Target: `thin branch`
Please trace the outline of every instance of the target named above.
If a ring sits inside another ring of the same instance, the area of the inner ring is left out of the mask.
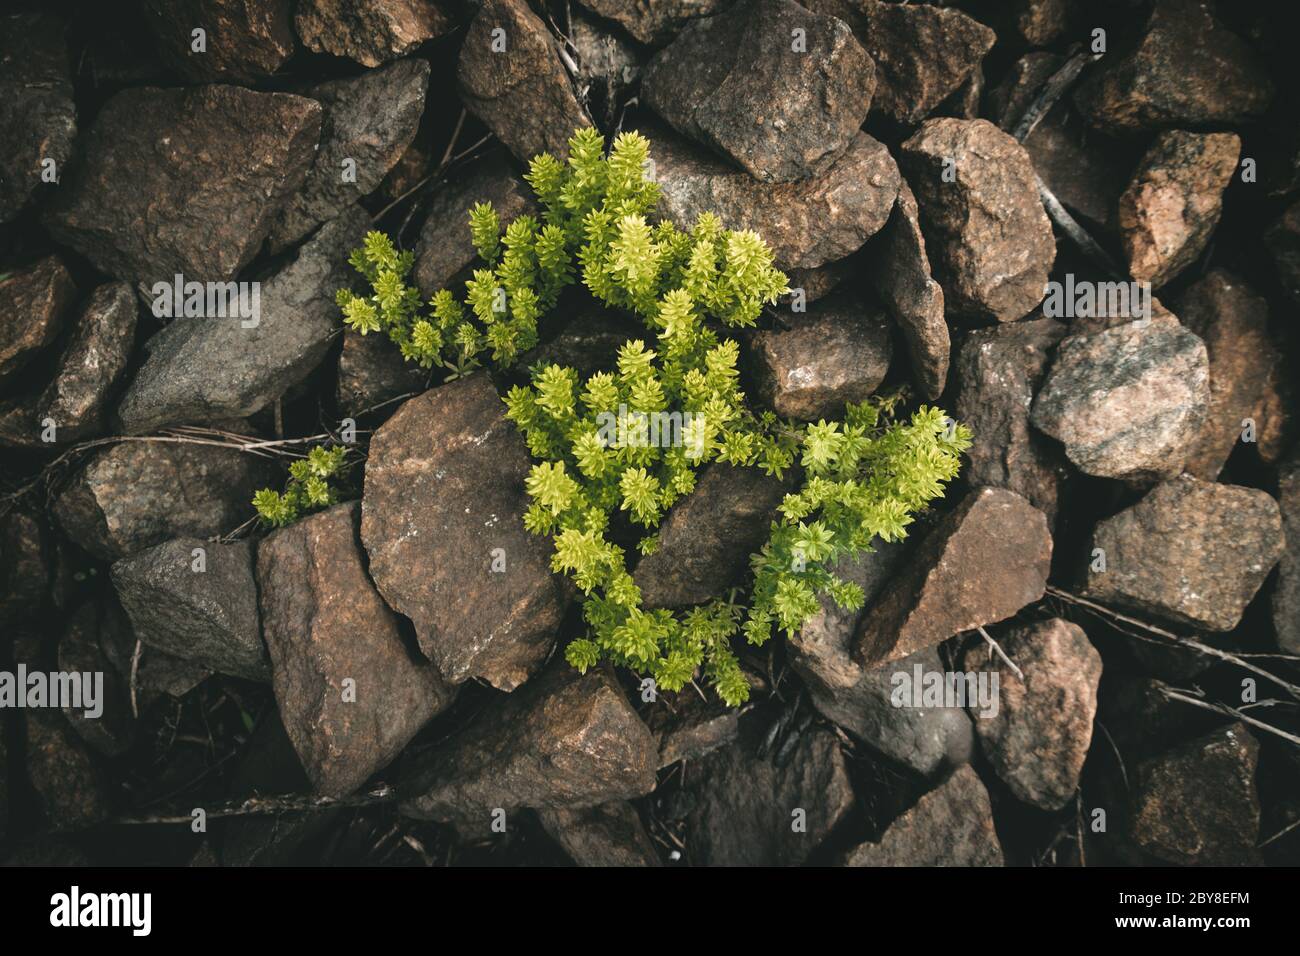
[[[1009,666],[1019,679],[1023,682],[1024,676],[1021,670],[1004,651],[1001,647],[988,633],[982,626],[977,626],[977,630],[986,642],[1001,659]]]
[[[292,794],[250,797],[245,800],[203,808],[208,819],[250,816],[276,815],[292,812],[314,812],[346,808],[360,808],[393,802],[400,796],[394,787],[382,785],[366,793],[340,798],[306,794]],[[191,824],[194,818],[191,814],[176,815],[152,815],[117,818],[107,821],[105,825],[134,825]]]
[[[1218,702],[1205,700],[1199,697],[1184,693],[1174,688],[1161,687],[1160,692],[1164,697],[1234,718],[1266,732],[1270,733],[1300,747],[1300,738],[1278,728],[1255,719],[1228,705]]]
[[[1087,65],[1099,57],[1083,52],[1077,52],[1045,81],[1037,97],[1029,105],[1011,132],[1016,139],[1023,143],[1064,94],[1074,83]]]

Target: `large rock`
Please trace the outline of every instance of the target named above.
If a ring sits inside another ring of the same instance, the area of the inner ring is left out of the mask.
[[[240,315],[185,317],[175,319],[145,344],[148,356],[120,402],[118,415],[126,433],[142,433],[175,423],[206,423],[245,417],[269,405],[308,376],[323,359],[340,324],[335,292],[354,280],[347,258],[353,249],[360,247],[371,224],[368,215],[357,205],[324,226],[281,268],[260,285],[260,315],[248,320]]]
[[[57,256],[48,256],[31,266],[0,278],[0,384],[20,371],[42,350],[56,339],[63,327],[69,308],[76,296],[76,289],[67,270]]]
[[[1063,443],[1066,456],[1084,473],[1145,483],[1178,474],[1200,435],[1210,403],[1209,360],[1203,340],[1183,327],[1172,315],[1165,314],[1124,323],[1108,329],[1065,337],[1059,344],[1054,362],[1032,405],[1031,422],[1038,429]]]
[[[111,573],[119,600],[131,620],[137,638],[148,645],[217,672],[265,682],[272,674],[259,623],[257,584],[254,579],[252,547],[246,540],[224,545],[190,537],[175,539],[114,562]]]
[[[1010,322],[1024,316],[1042,301],[1045,284],[1055,259],[1055,243],[1051,225],[1039,199],[1034,170],[1022,145],[987,121],[944,118],[927,121],[901,148],[901,162],[919,201],[921,221],[948,309],[962,315]]]
[[[295,16],[295,26],[304,44],[311,50],[350,58],[367,67],[375,67],[404,55],[425,41],[449,33],[456,25],[434,0],[299,0]]]
[[[658,854],[635,809],[630,803],[621,800],[598,806],[573,810],[559,808],[540,811],[538,815],[542,826],[579,867],[656,867],[661,865]]]
[[[273,74],[295,51],[291,0],[146,0],[142,5],[145,23],[154,35],[159,56],[167,66],[194,82],[220,82],[251,83]],[[195,29],[204,29],[205,49],[196,52],[193,47]]]
[[[875,65],[841,20],[812,12],[791,0],[742,0],[716,16],[694,20],[646,66],[642,86],[643,100],[681,133],[725,156],[762,182],[787,182],[821,174],[850,148],[867,113],[875,86]]]
[[[348,328],[344,333],[337,367],[336,398],[341,414],[352,416],[394,399],[424,391],[430,380],[430,371],[404,359],[399,349],[385,334],[362,335]]]
[[[456,693],[427,662],[416,660],[404,641],[397,616],[384,604],[367,576],[359,537],[360,505],[354,501],[305,518],[268,536],[258,546],[257,569],[264,636],[270,653],[276,701],[284,726],[317,792],[341,796],[357,788],[375,772],[388,764],[432,716],[449,706]]]
[[[1105,552],[1104,568],[1090,557],[1084,593],[1101,603],[1142,612],[1201,629],[1223,632],[1232,630],[1280,556],[1283,545],[1282,523],[1277,501],[1261,490],[1207,482],[1185,475],[1157,486],[1135,505],[1099,523],[1093,532],[1087,553]]]
[[[1280,465],[1278,475],[1278,498],[1283,524],[1286,545],[1279,562],[1279,572],[1272,600],[1273,619],[1279,648],[1285,653],[1300,655],[1300,447]]]
[[[85,141],[76,173],[47,211],[44,221],[52,234],[112,276],[149,285],[183,274],[186,281],[225,281],[232,278],[256,255],[284,202],[300,188],[313,161],[320,132],[322,108],[315,100],[283,93],[260,93],[225,84],[182,89],[134,88],[117,93],[102,107]]]
[[[452,684],[480,676],[502,690],[513,690],[539,668],[553,645],[568,593],[550,571],[551,542],[526,532],[520,519],[527,501],[523,485],[531,464],[525,443],[505,416],[503,404],[487,377],[478,374],[432,390],[407,402],[372,436],[367,463],[361,534],[369,557],[369,570],[387,603],[414,621],[421,649]]]
[[[641,0],[635,3],[628,3],[624,0],[580,0],[581,5],[602,17],[615,21],[639,42],[655,46],[668,42],[684,25],[697,18],[711,16],[723,10],[735,0]]]
[[[983,488],[973,491],[926,536],[901,573],[861,623],[854,646],[853,658],[864,665],[897,661],[927,647],[931,647],[956,634],[1005,619],[1043,596],[1051,560],[1052,541],[1044,514],[1019,495],[1003,489]]]

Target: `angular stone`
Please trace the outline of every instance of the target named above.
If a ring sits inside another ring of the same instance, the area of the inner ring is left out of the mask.
[[[742,0],[718,15],[692,21],[671,44],[657,54],[646,67],[641,91],[644,101],[679,132],[725,156],[761,182],[789,182],[820,175],[849,149],[865,119],[875,87],[875,65],[841,21],[811,11],[791,0]],[[803,37],[806,42],[797,48],[791,37]]]
[[[1264,242],[1273,260],[1280,282],[1293,300],[1300,302],[1300,201],[1288,207],[1264,234]]]
[[[454,29],[456,23],[432,0],[299,0],[294,23],[304,44],[311,50],[350,58],[367,67],[375,67],[404,55],[427,40],[444,35]]]
[[[39,396],[28,394],[8,399],[0,400],[0,446],[7,446],[19,448],[35,448],[48,447],[40,439],[43,430],[38,422],[37,411]]]
[[[87,750],[60,715],[37,710],[29,710],[25,712],[26,737],[25,758],[28,780],[48,828],[57,831],[81,829],[101,822],[109,816],[111,808],[111,792],[105,779],[92,760]]]
[[[143,433],[176,423],[207,423],[245,417],[269,405],[308,376],[323,359],[340,324],[335,292],[355,279],[347,261],[350,252],[361,245],[370,226],[369,216],[358,205],[323,226],[286,264],[261,284],[259,314],[245,320],[241,313],[224,317],[177,317],[144,345],[148,356],[121,400],[117,414],[126,433]]]
[[[552,647],[568,594],[550,570],[551,543],[526,531],[520,518],[527,500],[523,485],[531,464],[524,441],[505,417],[503,404],[488,378],[478,374],[437,388],[406,402],[372,437],[367,462],[361,535],[369,556],[369,571],[388,604],[414,621],[421,649],[453,685],[477,676],[504,690],[514,690],[539,668]],[[505,572],[492,570],[498,556],[505,561]]]
[[[1069,0],[1013,0],[1014,27],[1019,37],[1026,43],[1032,46],[1045,46],[1056,40],[1065,30],[1068,25],[1071,13]]]
[[[1158,134],[1119,201],[1117,220],[1130,273],[1137,280],[1150,282],[1153,288],[1159,288],[1196,260],[1208,243],[1221,214],[1223,192],[1236,170],[1241,142],[1235,133],[1203,134],[1174,130]]]
[[[264,682],[271,677],[270,663],[262,640],[258,609],[258,587],[254,579],[252,547],[246,540],[224,545],[195,538],[177,538],[114,562],[110,571],[119,599],[131,622],[137,638],[150,646],[221,673]]]
[[[78,168],[47,211],[44,224],[57,239],[88,258],[100,270],[123,280],[171,283],[178,272],[187,281],[229,281],[256,255],[284,202],[300,188],[313,161],[320,132],[321,106],[313,100],[284,93],[261,93],[223,84],[181,89],[133,88],[115,94],[101,109],[86,139]]]
[[[1019,495],[1003,489],[983,488],[973,491],[928,534],[897,579],[861,623],[853,650],[854,659],[865,665],[895,661],[968,630],[1005,619],[1043,596],[1050,567],[1052,542],[1044,514]]]
[[[401,396],[420,393],[428,386],[430,375],[429,371],[403,359],[399,349],[383,334],[362,335],[348,328],[344,333],[337,369],[336,398],[341,414],[352,416]]]
[[[102,645],[103,632],[109,626],[104,622],[105,612],[97,602],[87,602],[73,612],[60,638],[58,648],[58,669],[65,673],[92,674],[95,681],[102,681],[96,702],[97,714],[87,708],[62,707],[63,713],[73,731],[91,748],[108,757],[117,757],[129,750],[134,740],[134,719],[131,713],[129,683],[124,681],[112,664]]]
[[[1021,318],[1042,301],[1045,284],[1055,259],[1055,243],[1051,225],[1039,199],[1033,167],[1022,145],[986,120],[969,121],[945,118],[927,121],[901,148],[901,162],[919,201],[921,221],[948,309],[961,315],[1010,321]]]
[[[1279,562],[1279,572],[1272,598],[1272,611],[1278,647],[1284,653],[1300,655],[1300,448],[1281,464],[1278,473],[1278,498],[1286,544]]]
[[[692,688],[675,693],[661,691],[658,699],[642,708],[642,716],[659,742],[659,768],[663,769],[679,761],[693,761],[737,739],[739,732],[739,710],[726,705],[715,696],[704,700]]]
[[[76,289],[69,274],[57,256],[49,256],[29,267],[0,278],[0,382],[5,382],[27,365],[34,356],[56,339],[64,324],[69,307],[76,298]]]
[[[1065,454],[1078,469],[1091,475],[1146,483],[1178,474],[1200,435],[1210,403],[1209,362],[1204,343],[1169,314],[1130,322],[1096,332],[1068,336],[1060,342],[1054,361],[1030,411],[1033,426],[1064,444]]]
[[[859,268],[858,253],[811,269],[785,269],[792,293],[787,295],[786,300],[791,299],[795,290],[802,290],[806,302],[811,303],[819,300],[832,292],[852,275],[857,274]]]
[[[1096,601],[1119,608],[1130,609],[1205,630],[1224,632],[1235,629],[1245,608],[1278,560],[1284,543],[1278,503],[1265,492],[1249,488],[1213,483],[1184,475],[1154,487],[1141,501],[1095,526],[1087,551],[1092,555],[1098,547],[1105,552],[1105,570],[1093,570],[1095,562],[1090,561],[1085,580],[1085,593]]]
[[[689,22],[700,17],[710,17],[724,10],[734,0],[639,0],[635,3],[628,3],[624,0],[580,0],[581,5],[600,16],[618,23],[639,42],[653,46],[660,46],[668,42]]]
[[[573,810],[559,808],[540,811],[538,815],[542,826],[579,867],[659,867],[661,863],[657,852],[634,807],[626,801],[617,801],[589,808]]]
[[[291,0],[146,0],[142,5],[145,23],[155,39],[159,56],[168,67],[195,83],[226,81],[250,84],[274,73],[295,51]],[[194,52],[192,30],[202,28],[205,32],[206,49]]]

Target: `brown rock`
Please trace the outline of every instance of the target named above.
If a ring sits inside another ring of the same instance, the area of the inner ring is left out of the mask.
[[[53,545],[41,518],[37,514],[20,507],[14,507],[0,517],[0,618],[10,621],[36,616],[49,588],[53,555]]]
[[[540,811],[538,815],[542,826],[579,867],[656,867],[661,865],[657,851],[633,806],[624,800],[588,808],[572,810],[558,808]]]
[[[696,18],[712,16],[724,10],[733,0],[639,0],[635,3],[628,3],[624,0],[579,0],[583,6],[602,17],[617,22],[641,43],[659,46],[669,41],[685,25]]]
[[[37,353],[55,340],[62,328],[69,308],[77,294],[70,275],[56,256],[49,256],[27,268],[0,278],[0,382],[6,381],[23,368]]]
[[[715,696],[703,700],[692,687],[676,693],[659,691],[657,698],[642,708],[641,715],[659,742],[659,768],[663,769],[679,761],[693,761],[736,740],[739,734],[739,709],[728,706]]]
[[[26,767],[28,779],[48,827],[53,830],[76,830],[102,822],[110,815],[111,793],[101,773],[92,761],[87,750],[60,715],[29,709],[25,714],[26,734]]]
[[[1056,40],[1065,30],[1068,24],[1070,12],[1070,0],[1012,0],[1014,27],[1020,38],[1026,43],[1032,46],[1045,46]]]
[[[449,33],[456,25],[433,0],[299,0],[295,17],[297,31],[304,44],[311,50],[350,58],[367,67],[375,67],[404,55],[425,41]]]
[[[1279,278],[1284,288],[1295,301],[1300,302],[1300,202],[1296,202],[1287,208],[1274,224],[1269,227],[1264,236],[1264,242],[1273,260]]]
[[[1251,415],[1256,423],[1256,450],[1261,461],[1274,466],[1280,461],[1292,444],[1295,422],[1292,410],[1296,405],[1290,358],[1284,350],[1275,346],[1262,393]]]
[[[111,625],[104,620],[107,612],[96,602],[87,602],[73,612],[59,640],[57,661],[59,670],[64,673],[94,675],[93,679],[102,682],[96,703],[97,714],[89,708],[62,707],[64,716],[75,733],[94,750],[108,757],[118,756],[128,751],[134,741],[134,718],[131,710],[129,680],[124,680],[111,662],[103,646],[103,641]]]
[[[1278,477],[1278,497],[1286,543],[1279,562],[1279,572],[1272,599],[1272,609],[1278,647],[1285,653],[1300,655],[1300,449],[1280,466]]]
[[[363,411],[401,396],[423,392],[429,383],[430,372],[403,358],[398,348],[384,334],[361,335],[349,329],[344,332],[343,343],[338,359],[336,398],[340,411],[345,415],[355,416]]]
[[[252,83],[274,73],[295,51],[291,0],[170,0],[145,0],[142,6],[146,25],[153,34],[160,57],[169,67],[194,82],[219,82]],[[205,31],[206,49],[194,51],[192,30],[200,28]]]

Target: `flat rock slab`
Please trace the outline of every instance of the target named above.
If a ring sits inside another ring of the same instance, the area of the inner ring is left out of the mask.
[[[58,256],[48,256],[25,269],[16,271],[0,280],[0,383],[9,380],[57,338],[65,323],[68,313],[77,293],[70,275]]]
[[[145,23],[155,38],[157,50],[162,61],[188,79],[200,83],[225,81],[251,84],[274,73],[297,49],[293,28],[292,0],[146,0],[142,5]],[[203,51],[194,51],[192,30],[203,28],[206,47]]]
[[[621,800],[598,806],[576,810],[555,809],[540,811],[538,815],[542,826],[578,867],[657,867],[661,865],[657,850],[632,804]]]

